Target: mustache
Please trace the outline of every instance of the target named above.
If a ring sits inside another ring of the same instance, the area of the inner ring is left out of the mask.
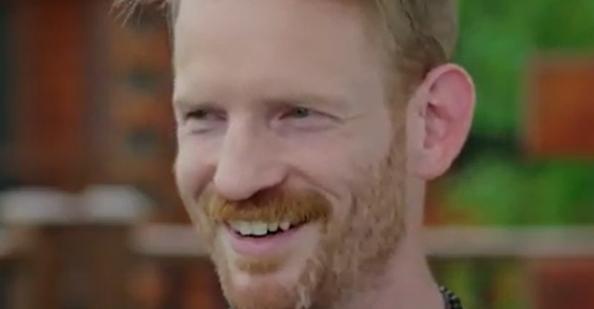
[[[271,189],[258,192],[248,199],[240,201],[229,201],[217,194],[212,194],[207,197],[205,202],[206,213],[209,218],[214,221],[220,223],[235,221],[250,221],[277,222],[288,221],[294,224],[319,220],[324,222],[330,217],[331,211],[331,202],[319,193],[312,191],[299,191],[284,189]]]

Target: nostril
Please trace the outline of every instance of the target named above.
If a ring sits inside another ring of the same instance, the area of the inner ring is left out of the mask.
[[[285,180],[285,168],[280,164],[275,164],[269,161],[266,165],[246,164],[237,164],[233,169],[230,165],[224,166],[219,166],[215,174],[213,181],[215,191],[222,197],[231,201],[238,201],[247,199],[259,192],[278,186]]]
[[[254,182],[241,175],[241,173],[225,173],[217,172],[217,173],[214,179],[214,187],[217,193],[222,197],[230,201],[238,201],[242,200],[247,199],[257,192],[257,190]]]

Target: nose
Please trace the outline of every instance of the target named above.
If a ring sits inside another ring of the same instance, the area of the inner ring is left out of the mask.
[[[216,192],[224,198],[231,201],[241,201],[249,198],[258,192],[275,186],[283,182],[286,176],[286,168],[279,158],[278,151],[272,147],[271,139],[264,133],[239,127],[229,127],[220,150],[213,181]]]

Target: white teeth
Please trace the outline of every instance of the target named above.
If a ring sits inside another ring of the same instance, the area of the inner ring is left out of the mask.
[[[291,225],[290,221],[276,222],[268,223],[260,221],[251,222],[245,221],[233,221],[229,222],[229,226],[236,232],[243,236],[263,236],[274,233],[280,231],[286,231],[290,229]]]
[[[229,222],[229,224],[234,230],[239,231],[240,229],[241,222],[237,221],[233,221]]]
[[[277,231],[279,227],[279,223],[269,223],[268,226],[268,231],[271,232],[275,232]]]
[[[280,225],[281,230],[286,231],[290,228],[291,225],[289,221],[283,221]]]
[[[242,236],[246,236],[251,234],[251,226],[248,222],[242,221],[241,220],[239,227],[239,231]]]
[[[261,236],[266,235],[268,230],[268,226],[266,223],[262,222],[255,222],[257,223],[252,223],[252,228],[251,226],[252,234],[253,234],[257,236]]]
[[[251,234],[251,226],[248,222],[242,221],[232,221],[234,222],[230,222],[230,224],[231,228],[240,234],[244,236],[246,236]]]

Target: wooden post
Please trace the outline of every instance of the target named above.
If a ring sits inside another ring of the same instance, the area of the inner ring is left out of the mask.
[[[594,154],[594,97],[592,93],[594,86],[594,58],[551,57],[539,57],[531,64],[528,75],[528,104],[525,111],[525,146],[529,155],[533,157],[587,157],[592,158]]]
[[[36,228],[33,249],[28,256],[31,299],[28,308],[45,308],[49,309],[72,308],[88,308],[93,309],[116,308],[129,308],[127,281],[131,264],[127,241],[128,227],[124,225],[78,224],[40,226]]]
[[[16,141],[15,163],[18,167],[18,174],[28,183],[58,186],[67,189],[77,189],[81,187],[85,177],[83,168],[86,131],[85,123],[88,81],[86,68],[88,52],[87,47],[88,21],[85,14],[88,1],[56,0],[21,0],[14,3],[15,12],[13,27],[16,31],[15,40],[16,66],[18,79],[16,92],[14,129]]]

